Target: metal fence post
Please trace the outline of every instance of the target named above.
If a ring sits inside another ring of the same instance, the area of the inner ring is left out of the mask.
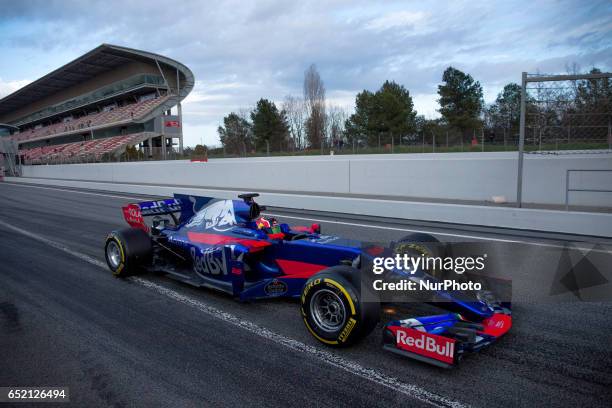
[[[542,128],[540,127],[539,126],[538,131],[539,143],[538,150],[541,151],[542,151]]]
[[[565,210],[568,211],[569,211],[569,177],[570,171],[568,168],[566,171],[566,183],[565,202]]]
[[[433,131],[432,134],[432,152],[435,153],[435,149],[436,143],[435,133]]]
[[[484,128],[482,128],[481,131],[482,147],[482,152],[486,151],[485,150],[485,141]]]
[[[527,73],[523,71],[522,76],[521,95],[520,118],[520,124],[518,157],[517,186],[517,202],[516,204],[518,208],[522,208],[522,188],[524,149],[525,127],[526,95],[526,91]]]
[[[612,116],[608,116],[608,150],[612,150]]]
[[[425,150],[425,131],[423,131],[422,146],[422,151],[424,154]]]

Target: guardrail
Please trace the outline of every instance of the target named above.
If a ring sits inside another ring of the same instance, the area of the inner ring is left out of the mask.
[[[612,193],[612,190],[598,189],[570,189],[570,173],[575,172],[611,172],[612,174],[612,169],[566,169],[566,181],[565,204],[565,210],[569,212],[569,192],[585,192],[606,193]]]

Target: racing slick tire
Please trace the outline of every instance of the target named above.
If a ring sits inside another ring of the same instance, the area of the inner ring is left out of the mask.
[[[108,265],[114,276],[119,277],[125,277],[135,274],[143,267],[151,263],[152,255],[152,244],[150,236],[143,230],[132,228],[128,228],[117,231],[112,231],[106,239],[105,248],[105,258]]]
[[[301,313],[305,324],[310,333],[319,341],[330,346],[339,347],[351,345],[367,336],[374,329],[380,318],[380,302],[364,302],[360,296],[360,271],[350,266],[339,265],[324,270],[311,277],[304,286],[301,297]]]
[[[413,255],[422,255],[426,257],[439,257],[443,259],[448,255],[448,251],[446,245],[441,242],[436,238],[431,235],[424,233],[413,233],[404,237],[397,242],[394,249],[395,253]],[[441,277],[442,273],[441,271],[433,270],[429,272],[436,277]]]
[[[400,239],[396,245],[396,249],[399,246],[406,246],[426,255],[435,257],[438,256],[444,257],[446,254],[446,249],[444,244],[443,244],[436,238],[431,235],[424,233],[412,233]]]

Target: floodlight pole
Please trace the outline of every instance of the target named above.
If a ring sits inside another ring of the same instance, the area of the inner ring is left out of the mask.
[[[522,71],[521,97],[520,116],[520,131],[519,136],[518,157],[517,190],[517,195],[516,206],[521,209],[522,206],[522,184],[523,172],[525,127],[526,105],[526,93],[527,73]]]

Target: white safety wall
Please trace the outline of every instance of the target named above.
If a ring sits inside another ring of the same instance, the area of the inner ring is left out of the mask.
[[[368,155],[296,157],[211,160],[207,163],[181,161],[24,166],[23,176],[27,177],[106,182],[215,188],[255,191],[259,190],[285,192],[326,193],[350,193],[375,197],[387,196],[435,199],[490,201],[493,196],[505,196],[508,201],[515,201],[516,195],[517,153],[452,153],[448,154]],[[612,154],[584,154],[580,155],[525,155],[523,198],[525,203],[551,204],[564,204],[567,169],[612,169]],[[573,173],[570,182],[571,188],[612,189],[612,172],[600,173]],[[612,193],[571,192],[570,203],[578,205],[612,206]]]

